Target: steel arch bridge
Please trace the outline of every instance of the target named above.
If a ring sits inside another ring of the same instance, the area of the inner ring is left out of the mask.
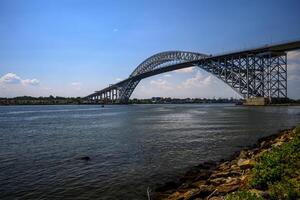
[[[300,49],[300,40],[285,43],[270,45],[266,45],[261,47],[234,52],[217,55],[208,55],[200,53],[181,51],[169,51],[156,54],[150,57],[137,66],[128,78],[115,84],[113,84],[101,90],[95,92],[87,96],[87,99],[105,102],[120,103],[127,103],[135,88],[142,79],[159,74],[180,69],[196,66],[214,75],[238,93],[244,98],[256,97],[279,98],[287,98],[287,52],[290,51]]]

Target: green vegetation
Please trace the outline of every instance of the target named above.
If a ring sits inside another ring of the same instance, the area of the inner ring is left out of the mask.
[[[237,192],[229,194],[226,196],[225,200],[263,200],[263,198],[262,197],[258,197],[258,196],[250,192],[246,191],[237,191]]]
[[[249,183],[249,189],[253,188],[266,191],[268,195],[268,199],[292,200],[300,198],[300,125],[296,129],[296,136],[293,140],[278,147],[273,148],[272,151],[264,153],[255,165],[251,172],[252,178]],[[246,200],[261,199],[252,195],[247,192],[243,191],[232,194],[227,195],[225,199],[235,200],[244,199]]]
[[[74,104],[85,104],[89,103],[87,99],[86,98],[76,97],[61,97],[57,96],[55,97],[51,95],[48,97],[38,97],[24,96],[12,98],[0,98],[0,105],[55,105]]]
[[[251,182],[251,185],[256,188],[263,189],[267,189],[268,185],[273,184],[277,182],[284,181],[284,178],[288,177],[290,178],[294,178],[300,175],[299,173],[300,163],[300,141],[299,136],[290,143],[283,144],[280,148],[275,148],[270,152],[264,154],[259,161],[255,166],[253,170],[253,178]]]
[[[300,182],[295,179],[286,179],[279,181],[269,185],[269,191],[271,199],[292,199],[296,199],[300,197]]]

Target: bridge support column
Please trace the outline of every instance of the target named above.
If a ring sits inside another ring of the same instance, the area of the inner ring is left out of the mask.
[[[262,104],[261,96],[262,97],[269,99],[263,102],[265,103],[272,102],[272,99],[283,99],[287,98],[287,57],[286,53],[282,52],[268,52],[256,55],[252,55],[247,58],[247,99],[249,99],[249,104]]]
[[[265,96],[269,98],[270,100],[273,98],[287,98],[287,56],[285,52],[284,54],[273,57],[269,56],[267,59],[266,64],[264,70],[264,82],[266,85],[264,89]]]

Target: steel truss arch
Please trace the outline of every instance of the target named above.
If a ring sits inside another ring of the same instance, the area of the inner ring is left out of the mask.
[[[185,62],[199,60],[209,57],[209,56],[204,54],[192,52],[180,51],[165,51],[167,52],[162,52],[154,55],[148,58],[140,64],[135,69],[130,76],[131,77],[132,77],[157,69],[167,66],[168,66]]]

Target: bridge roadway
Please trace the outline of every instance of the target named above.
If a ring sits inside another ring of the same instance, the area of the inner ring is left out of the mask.
[[[152,76],[163,73],[194,66],[198,66],[218,77],[239,93],[245,98],[259,96],[281,98],[279,97],[287,98],[287,59],[286,52],[300,49],[300,40],[288,42],[270,45],[266,45],[256,48],[247,49],[243,50],[216,55],[211,55],[199,54],[202,58],[189,61],[183,60],[178,63],[172,63],[168,64],[169,61],[180,60],[177,56],[174,60],[170,59],[158,61],[161,58],[156,58],[155,62],[159,62],[157,64],[150,60],[151,58],[164,53],[167,54],[168,52],[157,54],[149,58],[140,65],[135,70],[128,78],[93,93],[86,97],[93,100],[109,100],[117,102],[126,102],[140,80]],[[142,64],[147,63],[148,59],[152,62],[150,66],[154,63],[155,67],[150,70],[143,69],[139,74],[139,69]],[[255,86],[251,87],[251,84],[255,83],[255,79],[260,87]],[[178,51],[178,53],[196,54],[198,53],[186,52],[182,52]],[[162,63],[167,63],[167,65],[161,67],[157,67]],[[124,91],[129,90],[129,94],[124,96]],[[131,86],[130,83],[136,83],[135,85]],[[236,85],[232,85],[234,81]],[[123,92],[123,96],[119,93]]]

